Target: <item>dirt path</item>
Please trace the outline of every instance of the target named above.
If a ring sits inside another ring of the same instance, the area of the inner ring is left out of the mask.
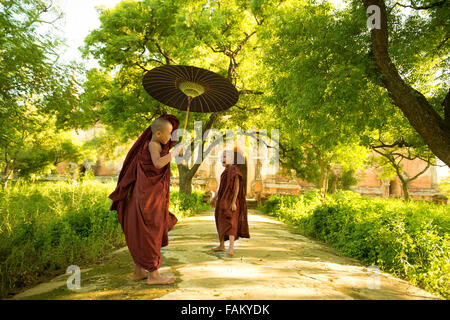
[[[163,258],[162,273],[173,274],[178,279],[174,286],[147,286],[144,281],[135,282],[131,280],[133,263],[126,247],[113,253],[98,266],[81,270],[81,289],[74,291],[67,289],[66,282],[68,275],[64,274],[50,281],[15,296],[14,299],[438,299],[436,297],[399,279],[387,274],[372,271],[357,260],[341,256],[337,251],[322,243],[314,241],[296,233],[288,226],[255,210],[249,210],[249,219],[251,238],[237,241],[233,259],[222,253],[214,253],[210,249],[216,242],[216,232],[212,210],[181,221],[170,233],[170,246],[163,249]]]

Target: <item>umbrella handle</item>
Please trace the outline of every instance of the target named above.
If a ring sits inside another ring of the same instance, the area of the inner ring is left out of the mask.
[[[181,142],[183,142],[184,138],[184,132],[186,129],[188,118],[189,111],[190,107],[191,98],[192,97],[188,96],[188,102],[187,113],[186,115],[184,128],[182,140]]]

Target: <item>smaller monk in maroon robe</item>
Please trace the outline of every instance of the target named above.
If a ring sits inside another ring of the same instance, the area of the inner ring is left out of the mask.
[[[151,124],[137,140],[127,154],[120,173],[116,189],[109,197],[113,201],[110,210],[116,210],[131,255],[135,263],[134,280],[147,279],[147,284],[171,284],[176,280],[172,277],[162,276],[158,270],[161,264],[161,247],[168,246],[168,233],[177,222],[177,218],[169,212],[170,164],[171,159],[183,151],[182,145],[177,146],[171,153],[169,149],[176,143],[176,135],[172,138],[172,134],[178,127],[179,121],[174,115],[165,114],[155,120]]]
[[[211,206],[215,206],[215,219],[219,240],[219,246],[212,248],[213,251],[225,251],[224,241],[229,240],[229,247],[226,253],[229,257],[234,255],[234,241],[240,238],[250,238],[247,215],[248,216],[246,200],[246,168],[245,159],[242,154],[236,148],[233,150],[227,150],[222,153],[222,163],[225,169],[221,175],[219,188],[216,195],[211,199]]]

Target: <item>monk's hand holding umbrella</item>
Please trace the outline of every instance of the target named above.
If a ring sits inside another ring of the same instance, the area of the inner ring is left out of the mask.
[[[184,145],[182,144],[180,144],[176,146],[172,149],[171,154],[172,154],[172,158],[174,158],[176,156],[183,156],[184,152]]]

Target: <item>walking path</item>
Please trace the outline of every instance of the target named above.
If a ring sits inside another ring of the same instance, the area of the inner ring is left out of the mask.
[[[173,286],[148,286],[144,281],[132,282],[133,261],[126,247],[114,252],[100,264],[91,268],[81,270],[81,289],[74,291],[67,289],[66,282],[69,275],[62,275],[47,283],[41,284],[14,297],[16,299],[210,299],[381,299],[439,299],[431,294],[391,275],[374,271],[355,259],[342,256],[334,249],[325,244],[295,233],[292,228],[256,210],[249,210],[250,239],[239,239],[235,245],[235,255],[231,258],[222,253],[211,252],[211,247],[217,244],[217,239],[213,210],[183,220],[169,233],[170,245],[162,250],[163,255],[161,273],[174,275],[178,280]]]

